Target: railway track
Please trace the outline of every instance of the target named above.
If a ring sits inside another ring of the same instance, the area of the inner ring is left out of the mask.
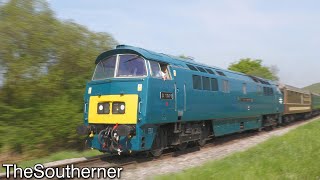
[[[76,167],[82,168],[83,167],[102,167],[106,168],[115,167],[123,167],[127,170],[128,169],[136,168],[138,166],[142,166],[146,163],[156,163],[157,161],[161,161],[172,158],[180,156],[187,154],[191,154],[200,150],[210,148],[223,146],[234,143],[238,141],[247,138],[257,136],[261,136],[271,131],[269,130],[263,130],[261,131],[249,131],[242,133],[233,134],[208,140],[205,146],[201,147],[197,146],[194,144],[190,144],[188,148],[182,151],[176,151],[173,149],[166,149],[163,155],[157,158],[147,155],[147,153],[141,153],[134,155],[126,155],[122,156],[114,155],[102,155],[80,160],[76,162],[66,162],[58,164],[50,163],[46,164],[44,168],[60,168],[65,167],[72,164]],[[302,124],[307,122],[302,120],[293,122],[288,125],[276,127],[275,129],[285,129],[297,125]],[[0,179],[5,179],[5,173],[0,174]],[[313,120],[319,118],[319,117],[313,118]]]

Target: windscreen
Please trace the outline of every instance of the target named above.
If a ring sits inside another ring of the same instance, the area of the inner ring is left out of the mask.
[[[100,80],[109,78],[120,77],[136,77],[147,76],[147,73],[145,61],[143,58],[137,55],[127,54],[123,54],[125,55],[117,55],[109,57],[99,62],[96,67],[92,80]]]
[[[137,55],[120,55],[119,58],[118,67],[118,71],[116,75],[118,77],[127,77],[142,76],[146,76],[147,74],[146,66],[145,64],[145,60],[139,56]]]
[[[108,78],[113,77],[114,77],[115,68],[117,56],[112,56],[108,58],[99,62],[97,65],[92,79],[95,80],[99,80]]]

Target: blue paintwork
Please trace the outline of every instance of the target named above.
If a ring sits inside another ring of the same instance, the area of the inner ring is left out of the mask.
[[[107,57],[116,54],[138,54],[146,59],[170,64],[170,72],[172,76],[173,80],[163,80],[150,77],[121,79],[113,78],[105,80],[88,82],[84,100],[87,104],[90,96],[87,94],[88,88],[93,86],[91,96],[101,95],[124,94],[138,94],[141,102],[141,112],[137,117],[139,120],[136,126],[136,135],[130,140],[130,149],[134,151],[141,151],[150,149],[157,130],[158,125],[177,122],[190,121],[212,120],[213,129],[216,136],[237,132],[250,129],[259,129],[262,125],[262,115],[283,113],[283,105],[279,103],[279,99],[283,96],[274,82],[266,80],[270,85],[257,83],[245,74],[230,71],[198,63],[192,60],[188,60],[154,52],[140,48],[122,45],[113,50],[102,53],[96,60],[96,64]],[[219,89],[217,92],[193,89],[192,75],[198,75],[218,79]],[[215,75],[207,73],[189,70],[186,64],[212,69],[214,71],[218,70],[224,72],[226,76]],[[271,87],[274,92],[274,96],[265,96],[257,92],[258,86],[265,87]],[[175,98],[171,100],[164,100],[160,99],[160,92],[170,92],[175,94],[175,85],[177,88],[177,93]],[[230,93],[226,93],[222,92],[223,83],[222,80],[228,80],[230,85]],[[94,148],[101,150],[101,147],[97,142],[96,134],[91,143]],[[242,89],[243,82],[247,84],[247,94],[243,94]],[[239,98],[248,98],[253,99],[253,102],[241,102]],[[140,92],[136,91],[138,83],[143,85],[143,90]],[[87,110],[84,113],[84,123],[88,126],[87,115]],[[244,122],[244,129],[239,129],[239,123]],[[183,113],[181,120],[178,120],[178,112]],[[186,102],[184,102],[184,84],[186,91]],[[141,148],[141,143],[145,143],[145,147]],[[140,139],[145,136],[145,142]],[[175,70],[177,75],[173,76]]]

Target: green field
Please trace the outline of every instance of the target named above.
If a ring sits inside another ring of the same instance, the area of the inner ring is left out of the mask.
[[[281,137],[275,137],[244,152],[236,153],[223,159],[211,162],[199,167],[193,168],[180,173],[167,175],[158,177],[155,179],[320,179],[320,119],[318,120],[296,129]]]
[[[320,93],[320,83],[315,83],[317,84],[313,84],[304,88],[305,89],[311,91],[311,92]]]

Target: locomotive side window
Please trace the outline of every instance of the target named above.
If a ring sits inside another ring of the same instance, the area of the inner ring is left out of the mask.
[[[161,75],[161,71],[159,63],[154,61],[149,61],[151,70],[151,73],[152,77],[160,78],[162,77]]]
[[[273,96],[274,94],[274,92],[272,88],[270,88],[270,95]]]
[[[189,64],[185,64],[189,67],[189,69],[194,71],[198,71],[199,70],[195,67]]]
[[[96,67],[92,80],[99,80],[108,78],[113,77],[114,77],[115,68],[116,62],[116,57],[118,56],[112,56],[108,58],[99,62]]]
[[[161,72],[162,78],[166,80],[170,80],[171,78],[169,71],[168,64],[163,63],[159,63],[160,65]]]
[[[214,91],[218,91],[219,90],[218,86],[218,82],[216,78],[211,78],[211,90]]]
[[[225,93],[229,93],[230,91],[229,85],[229,81],[225,80],[223,80],[223,92]]]
[[[243,83],[243,94],[246,95],[247,93],[247,84],[245,83]]]
[[[207,72],[211,74],[216,74],[210,69],[205,69]]]
[[[118,66],[118,71],[116,75],[118,77],[124,77],[141,76],[146,76],[147,74],[146,68],[145,61],[144,59],[137,55],[119,55]]]
[[[201,76],[195,75],[193,75],[193,88],[195,89],[202,90],[202,87]]]
[[[169,74],[168,64],[156,62],[157,61],[149,61],[151,70],[151,75],[152,77],[161,78],[167,80],[171,79],[170,72]]]
[[[267,87],[263,87],[263,91],[265,96],[269,95],[268,94],[268,90]]]
[[[265,96],[273,96],[274,94],[273,89],[269,87],[263,87],[263,91]]]
[[[206,73],[205,69],[201,68],[202,67],[197,67],[198,70],[202,72],[205,72]]]
[[[259,85],[257,87],[258,95],[262,95],[263,93],[262,87]]]
[[[227,76],[222,72],[220,71],[216,71],[219,75],[223,76]]]
[[[203,83],[203,90],[209,90],[210,92],[210,78],[206,77],[202,77]]]

